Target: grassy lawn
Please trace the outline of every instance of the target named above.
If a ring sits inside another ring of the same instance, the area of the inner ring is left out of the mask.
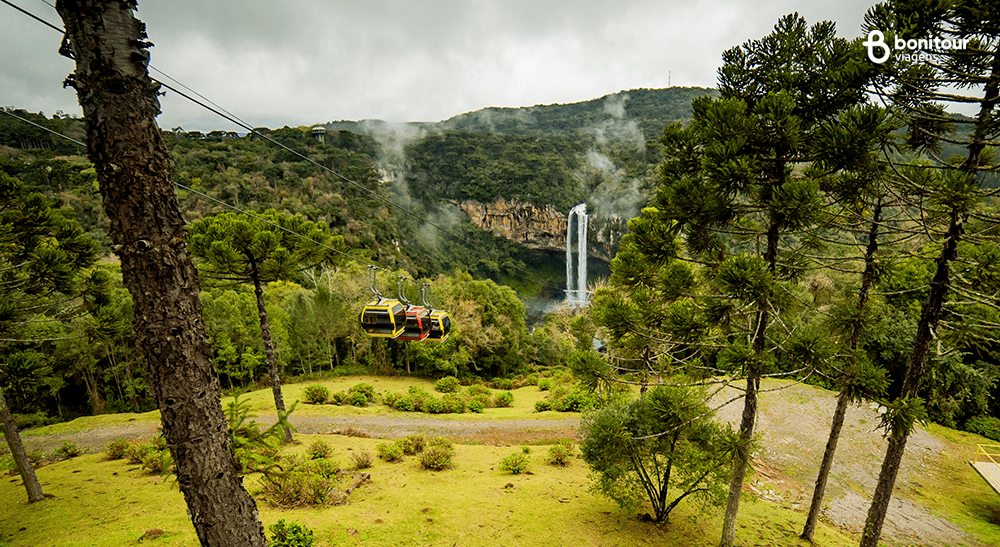
[[[721,508],[702,509],[696,505],[681,505],[668,524],[645,523],[605,499],[590,493],[586,466],[576,457],[567,468],[545,464],[546,446],[530,446],[530,474],[511,475],[501,471],[498,463],[505,455],[523,450],[518,446],[456,445],[455,468],[440,472],[424,471],[412,455],[397,464],[376,460],[371,470],[372,482],[355,490],[348,505],[285,510],[258,502],[265,527],[281,518],[308,526],[316,532],[318,546],[347,545],[511,545],[627,546],[640,544],[715,545],[721,532]],[[170,478],[151,475],[123,461],[107,461],[102,454],[90,454],[41,467],[37,472],[46,492],[55,496],[29,507],[20,478],[8,476],[0,480],[0,546],[117,546],[133,544],[149,529],[158,528],[166,532],[162,538],[142,542],[162,546],[197,546],[181,495]],[[795,537],[803,515],[766,502],[746,500],[741,509],[739,536],[741,545],[807,545]],[[375,446],[383,440],[340,436],[299,435],[299,442],[288,448],[288,452],[302,452],[315,439],[322,438],[334,448],[334,458],[347,465],[351,451],[367,450],[375,454]],[[856,539],[821,525],[816,544],[828,546],[854,545]],[[253,493],[257,481],[247,477],[246,485]]]
[[[377,460],[369,471],[373,481],[355,490],[348,505],[285,509],[257,500],[264,526],[282,519],[306,525],[317,533],[317,547],[340,545],[625,546],[645,544],[715,546],[721,534],[722,507],[703,507],[691,502],[682,503],[662,526],[643,521],[590,491],[587,466],[576,456],[566,468],[546,464],[548,446],[534,442],[530,445],[494,446],[489,443],[455,444],[454,468],[439,473],[422,469],[416,457],[408,456],[398,464]],[[172,478],[148,474],[135,465],[105,459],[103,454],[86,454],[70,460],[48,464],[36,471],[46,492],[54,497],[29,506],[18,475],[0,475],[0,546],[118,546],[135,544],[148,529],[162,529],[165,535],[141,543],[176,547],[198,545],[181,496]],[[919,484],[907,487],[903,494],[965,529],[981,545],[1000,545],[1000,499],[967,464],[976,443],[988,442],[981,437],[933,425],[927,429],[946,445],[935,466]],[[797,537],[804,520],[803,511],[747,496],[741,504],[737,537],[738,545],[809,545]],[[404,393],[412,384],[438,396],[429,380],[400,377],[353,376],[284,385],[286,402],[299,400],[306,385],[322,384],[332,391],[343,391],[360,382],[372,384],[378,393]],[[514,407],[488,410],[482,414],[432,415],[441,420],[574,419],[579,413],[534,412],[534,403],[548,394],[531,385],[514,391]],[[75,433],[134,422],[157,423],[158,412],[87,417],[26,432],[30,435]],[[383,439],[299,434],[286,453],[302,453],[317,438],[333,446],[335,460],[347,468],[353,452],[364,450],[374,453]],[[395,412],[380,404],[364,408],[298,404],[294,416],[380,416],[428,418],[428,414]],[[828,547],[856,545],[859,538],[821,523],[813,545]],[[530,474],[511,475],[500,470],[501,458],[527,448],[531,459]],[[269,388],[242,395],[262,420],[274,412]],[[258,478],[250,476],[244,482],[252,494],[258,489]]]

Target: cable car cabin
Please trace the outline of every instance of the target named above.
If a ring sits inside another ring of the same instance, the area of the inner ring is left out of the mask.
[[[362,327],[368,335],[375,337],[396,338],[403,332],[406,322],[406,313],[403,305],[398,300],[388,299],[390,300],[380,299],[375,302],[371,302],[365,305],[360,316]]]
[[[450,318],[446,312],[442,310],[435,310],[430,313],[430,321],[431,325],[430,332],[426,339],[441,342],[446,340],[450,334],[452,326]]]
[[[431,322],[430,313],[426,308],[418,306],[412,306],[406,309],[406,320],[403,332],[396,339],[408,341],[422,341],[427,338],[431,330]]]

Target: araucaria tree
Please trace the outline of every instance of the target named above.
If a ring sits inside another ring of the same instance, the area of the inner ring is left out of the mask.
[[[15,362],[37,362],[41,355],[34,352],[20,353],[23,345],[32,343],[26,328],[33,322],[72,317],[83,310],[83,296],[88,284],[86,269],[96,260],[97,243],[83,234],[79,225],[51,208],[47,199],[39,193],[29,191],[22,182],[0,171],[0,340],[0,372],[7,385],[0,384],[0,415],[5,436],[27,492],[29,503],[44,499],[43,491],[25,451],[4,394],[4,389],[24,384],[23,378],[17,378],[14,370],[32,367],[13,367]]]
[[[965,287],[956,284],[954,268],[959,265],[971,273],[978,269],[996,267],[982,263],[991,253],[968,248],[967,243],[982,243],[997,221],[982,211],[987,193],[983,171],[995,171],[999,166],[987,149],[1000,144],[996,110],[1000,96],[1000,4],[979,0],[955,0],[947,2],[887,2],[874,7],[866,16],[866,31],[880,30],[888,41],[925,39],[934,62],[911,62],[891,56],[887,65],[893,80],[880,90],[908,122],[908,141],[916,150],[927,153],[932,162],[899,169],[899,183],[905,194],[913,199],[927,221],[925,228],[937,253],[927,298],[922,307],[900,395],[889,406],[884,418],[888,444],[860,544],[864,547],[877,546],[907,439],[916,422],[926,415],[925,405],[919,394],[933,341],[938,338],[950,292],[959,292],[963,300],[996,309],[996,284],[969,279]],[[977,104],[978,111],[972,120],[960,120],[967,130],[958,135],[951,134],[959,120],[947,114],[942,104]],[[962,156],[939,158],[941,138],[964,147]],[[936,49],[941,40],[962,41],[966,48]],[[941,90],[946,84],[967,92]]]
[[[283,419],[286,409],[282,394],[277,361],[264,299],[264,285],[269,282],[290,279],[304,269],[311,268],[328,259],[330,254],[331,236],[325,223],[315,223],[298,216],[287,216],[272,209],[257,215],[251,216],[235,213],[222,213],[194,222],[190,227],[192,254],[200,260],[201,274],[218,282],[251,283],[254,289],[269,378],[279,419]],[[289,443],[292,439],[290,428],[284,424],[285,441]]]
[[[122,268],[123,280],[134,302],[133,328],[147,358],[151,391],[160,410],[163,433],[176,465],[177,482],[187,504],[188,512],[201,545],[216,547],[232,546],[261,547],[268,545],[255,503],[245,489],[236,468],[202,318],[199,280],[187,252],[187,238],[171,178],[171,159],[155,117],[159,112],[156,86],[147,73],[149,43],[142,23],[133,17],[134,1],[108,0],[57,0],[56,8],[66,27],[66,46],[60,51],[76,60],[76,69],[65,82],[76,89],[86,122],[88,156],[96,169],[100,190],[109,221],[108,233]]]
[[[717,355],[716,367],[745,380],[744,401],[720,545],[728,547],[734,544],[736,519],[756,422],[758,391],[765,372],[774,365],[772,355],[778,340],[801,335],[786,318],[779,333],[771,333],[771,326],[794,305],[788,282],[796,279],[806,262],[803,251],[816,243],[811,235],[826,205],[818,180],[826,174],[816,165],[824,148],[815,145],[828,123],[851,123],[844,111],[864,101],[863,89],[870,72],[860,45],[836,37],[833,23],[822,22],[810,27],[796,13],[780,19],[772,34],[726,51],[719,72],[719,99],[703,98],[693,101],[690,126],[670,125],[663,134],[665,160],[661,168],[663,182],[656,199],[657,213],[683,235],[690,258],[704,263],[711,296],[699,298],[699,305],[725,347]]]

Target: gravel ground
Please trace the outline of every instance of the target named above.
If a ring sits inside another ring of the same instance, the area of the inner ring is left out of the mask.
[[[789,388],[761,393],[757,426],[762,448],[754,463],[755,473],[749,476],[746,489],[760,497],[805,512],[808,508],[818,467],[827,438],[836,399],[830,392],[804,385],[794,385]],[[350,427],[375,437],[391,438],[417,433],[448,436],[454,440],[504,446],[577,436],[578,420],[448,420],[419,415],[354,416],[293,417],[292,422],[301,434],[331,434]],[[878,429],[878,406],[849,407],[827,491],[823,516],[827,522],[859,534],[863,527],[886,445]],[[883,536],[910,545],[952,545],[968,539],[968,535],[954,524],[930,514],[926,508],[897,494],[893,499],[884,527]],[[146,438],[156,433],[157,423],[146,422],[97,428],[79,433],[23,436],[28,449],[50,452],[67,440],[91,451],[100,450],[114,438]],[[943,444],[919,427],[910,437],[896,487],[917,483],[943,448]],[[720,408],[717,414],[719,420],[737,426],[742,409],[742,399]],[[735,389],[716,394],[714,407],[734,396]],[[763,389],[775,388],[776,382],[763,382]]]
[[[765,499],[786,504],[805,513],[808,509],[836,403],[835,397],[830,391],[795,383],[788,388],[761,394],[756,432],[760,435],[762,448],[754,467],[757,472],[749,478],[749,489]],[[862,532],[887,445],[878,428],[879,407],[871,405],[848,407],[824,501],[826,507],[822,514],[828,522],[857,534]],[[918,483],[945,446],[919,426],[909,437],[893,497],[883,528],[883,535],[909,545],[954,545],[969,538],[968,534],[952,523],[929,513],[925,507],[901,497],[898,492],[902,487]],[[718,417],[737,428],[743,408],[742,399],[721,408]],[[715,399],[720,404],[737,393],[733,390],[718,394]],[[777,382],[762,382],[762,390],[776,388]]]

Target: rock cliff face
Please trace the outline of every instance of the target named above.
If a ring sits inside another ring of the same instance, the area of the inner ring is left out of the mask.
[[[481,229],[486,230],[532,249],[551,251],[565,251],[566,239],[567,217],[548,205],[540,206],[514,199],[509,201],[499,198],[494,201],[486,204],[471,200],[454,203],[468,215],[472,223]],[[627,229],[627,221],[623,219],[602,219],[591,216],[588,236],[587,255],[610,262],[616,253],[620,239]]]

